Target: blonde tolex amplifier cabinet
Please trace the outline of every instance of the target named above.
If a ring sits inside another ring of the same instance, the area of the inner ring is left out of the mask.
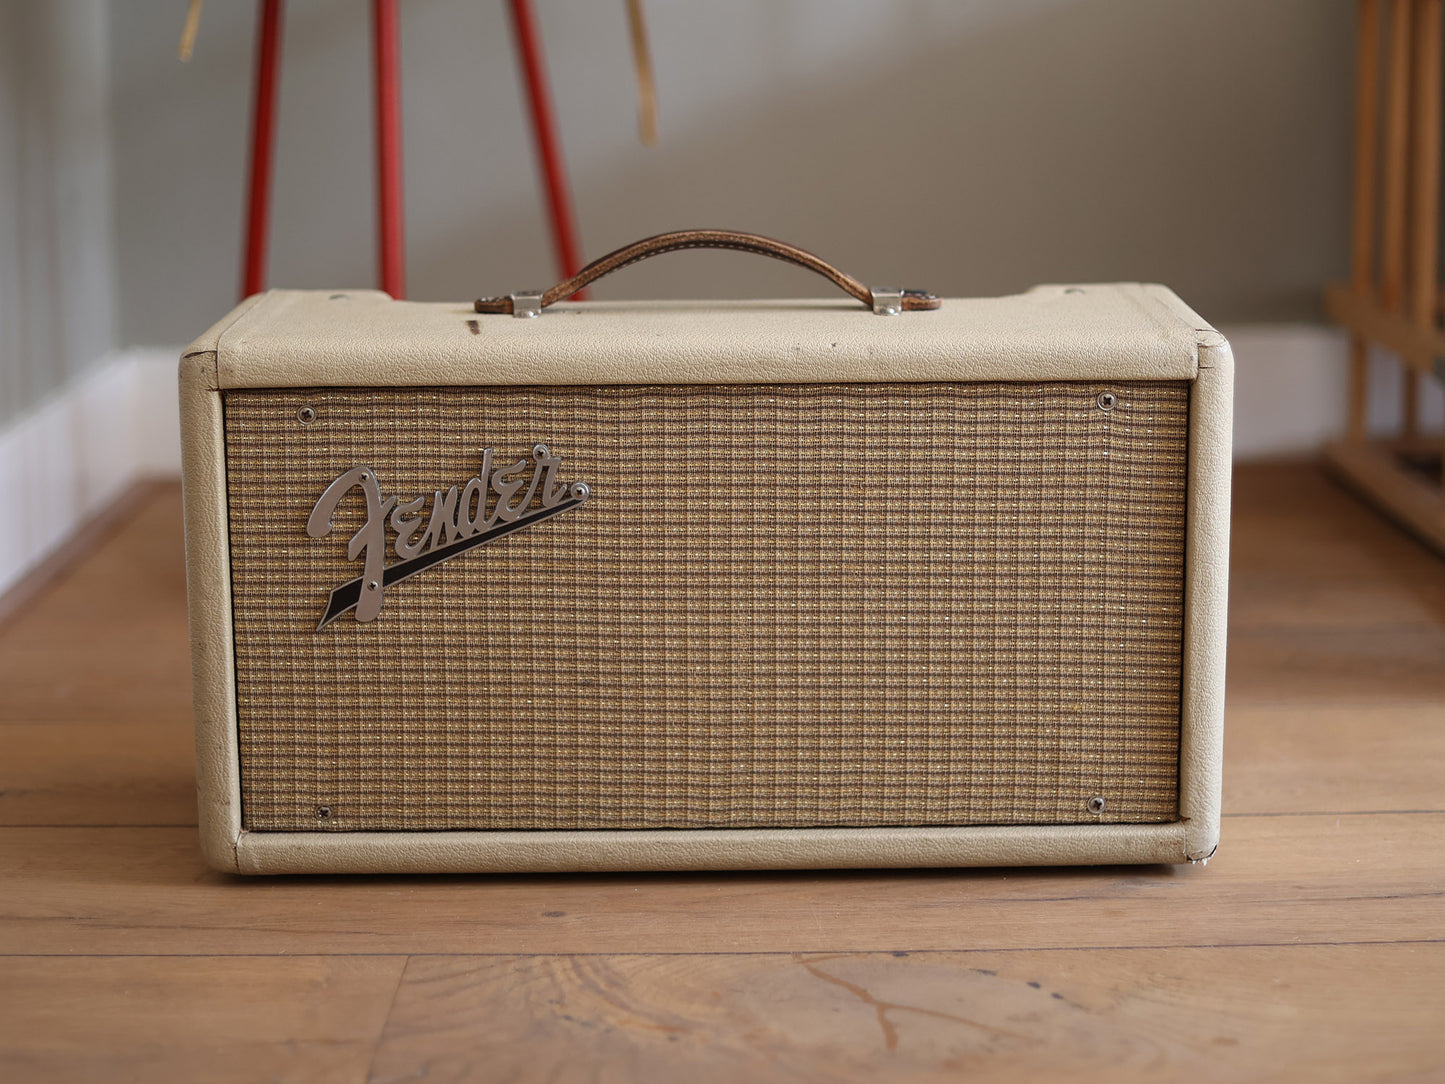
[[[869,289],[798,249],[749,235],[693,230],[630,245],[553,289],[460,305],[399,302],[372,291],[273,291],[250,298],[188,349],[181,363],[187,541],[202,841],[213,866],[242,873],[598,870],[1173,862],[1207,859],[1218,841],[1225,632],[1232,366],[1228,343],[1163,286],[1044,286],[1011,298],[939,300],[919,291]],[[677,247],[729,247],[795,261],[827,275],[854,299],[728,303],[557,303],[602,272]]]

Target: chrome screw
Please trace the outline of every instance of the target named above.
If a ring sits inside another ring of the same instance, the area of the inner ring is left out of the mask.
[[[1104,798],[1100,796],[1094,796],[1089,799],[1087,803],[1088,811],[1094,814],[1100,814],[1104,811],[1106,803]]]
[[[296,413],[297,420],[304,425],[308,425],[312,423],[316,420],[317,416],[315,409],[310,406],[303,406]]]

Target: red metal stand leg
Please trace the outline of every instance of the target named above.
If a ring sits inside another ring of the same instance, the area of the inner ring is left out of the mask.
[[[262,0],[257,31],[257,58],[252,119],[246,219],[245,247],[242,274],[242,298],[265,289],[268,248],[272,162],[274,142],[277,76],[279,63],[282,0]]]
[[[401,124],[399,76],[398,21],[396,0],[373,0],[377,141],[379,228],[379,269],[381,288],[395,298],[405,298],[405,260],[403,214]]]
[[[524,80],[532,119],[535,143],[545,181],[554,243],[561,278],[569,278],[581,268],[581,261],[559,140],[557,136],[538,33],[529,0],[509,0],[513,26],[523,66]],[[585,299],[587,291],[580,291],[575,297]]]

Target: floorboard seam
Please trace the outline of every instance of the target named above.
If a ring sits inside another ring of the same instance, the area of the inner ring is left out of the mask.
[[[0,959],[141,959],[154,960],[177,959],[350,959],[415,958],[540,959],[610,957],[654,958],[691,957],[747,957],[807,955],[837,953],[851,956],[950,955],[1037,952],[1171,951],[1175,950],[1360,947],[1445,944],[1445,938],[1278,942],[1158,944],[1136,945],[1069,945],[1007,946],[972,948],[862,948],[779,949],[720,951],[602,951],[506,952],[424,951],[374,952],[172,953],[0,953]]]

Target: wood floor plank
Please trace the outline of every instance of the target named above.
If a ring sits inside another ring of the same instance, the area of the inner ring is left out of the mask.
[[[97,723],[12,723],[0,726],[0,825],[193,825],[197,822],[192,729],[187,724],[116,720]]]
[[[1445,810],[1445,707],[1412,703],[1315,704],[1301,707],[1294,703],[1237,706],[1233,700],[1226,716],[1224,808],[1229,815],[1295,812],[1363,812],[1375,810]]]
[[[158,478],[134,482],[76,530],[75,534],[63,541],[19,580],[0,595],[0,630],[4,629],[12,619],[35,609],[36,601],[51,593],[56,585],[72,575],[81,564],[97,551],[114,545],[115,536],[135,518],[138,509],[161,497],[162,491],[178,489],[176,481]]]
[[[555,1082],[877,1080],[947,1081],[1170,1080],[1427,1080],[1445,1073],[1445,985],[1433,980],[1445,967],[1445,945],[842,956],[785,955],[637,957],[413,958],[406,971],[374,1062],[373,1082],[541,1079]],[[1350,998],[1337,996],[1342,975],[1350,976]]]
[[[1207,867],[1120,867],[1093,869],[493,877],[240,879],[203,871],[190,829],[0,828],[0,953],[459,953],[765,951],[840,951],[1082,946],[1267,944],[1445,939],[1445,885],[1438,858],[1445,846],[1445,814],[1230,818],[1220,853]]]
[[[1435,626],[1445,617],[1418,586],[1393,567],[1376,570],[1372,575],[1363,574],[1358,564],[1352,564],[1337,577],[1321,575],[1320,569],[1286,564],[1288,553],[1277,555],[1280,566],[1255,564],[1233,571],[1231,586],[1231,630],[1250,633],[1261,629],[1295,629],[1322,631]],[[1445,579],[1445,561],[1439,571],[1421,580]]]
[[[0,1078],[8,1082],[176,1081],[245,1082],[274,1079],[352,1084],[364,1080],[404,964],[402,958],[291,958],[287,959],[83,958],[0,958]]]
[[[1319,522],[1284,520],[1262,516],[1254,519],[1236,519],[1231,576],[1231,627],[1243,630],[1280,627],[1322,630],[1435,623],[1445,620],[1445,561],[1430,552],[1400,553],[1398,540],[1372,547],[1320,529]]]
[[[103,722],[118,719],[189,723],[191,717],[189,655],[179,486],[163,486],[137,490],[133,516],[68,572],[57,576],[36,599],[0,627],[0,722]]]
[[[1231,703],[1356,706],[1370,707],[1395,703],[1414,705],[1428,721],[1445,719],[1445,626],[1420,625],[1341,631],[1289,630],[1231,631],[1228,653],[1228,694]]]
[[[1262,626],[1324,628],[1445,621],[1445,560],[1333,482],[1317,466],[1293,465],[1253,465],[1235,471],[1232,525],[1230,621],[1233,630],[1247,631]]]

